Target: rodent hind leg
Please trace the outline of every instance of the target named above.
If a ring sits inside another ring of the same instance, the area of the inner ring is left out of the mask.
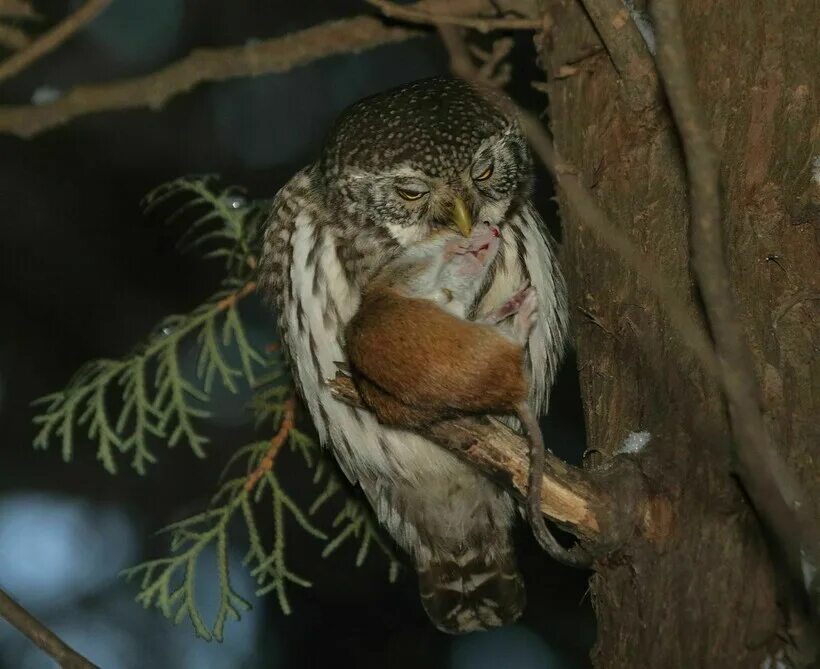
[[[520,305],[514,316],[512,336],[522,345],[526,345],[531,332],[537,321],[538,315],[538,299],[536,291],[533,287],[528,287],[523,293]]]
[[[501,305],[485,316],[475,321],[483,324],[496,325],[507,318],[518,313],[528,293],[533,290],[530,285],[529,281],[524,281],[516,292]]]

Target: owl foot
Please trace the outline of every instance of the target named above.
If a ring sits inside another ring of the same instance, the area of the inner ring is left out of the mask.
[[[348,385],[352,383],[352,374],[349,366],[346,361],[335,361],[336,372],[334,377],[326,379],[325,382],[329,389],[331,396],[335,399],[346,403],[349,401],[345,394],[339,390],[338,384]]]
[[[333,363],[336,367],[337,371],[337,375],[340,374],[344,376],[350,377],[352,375],[347,361],[335,361]]]

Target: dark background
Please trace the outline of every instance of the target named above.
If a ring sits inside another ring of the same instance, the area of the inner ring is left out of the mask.
[[[0,583],[79,650],[106,669],[131,668],[335,667],[510,667],[584,667],[594,634],[591,606],[585,595],[587,574],[556,565],[542,555],[524,530],[520,530],[521,561],[528,587],[529,607],[518,625],[488,633],[452,638],[435,631],[421,611],[412,570],[403,569],[396,584],[387,583],[387,564],[377,550],[357,569],[352,545],[323,561],[320,542],[293,531],[287,558],[315,587],[290,590],[293,615],[284,616],[273,597],[253,598],[253,582],[239,567],[232,574],[255,608],[238,623],[229,623],[222,645],[196,640],[187,620],[176,628],[154,610],[144,611],[133,599],[138,589],[118,577],[119,570],[168,551],[165,538],[153,535],[162,525],[204,508],[229,454],[255,436],[243,406],[248,394],[227,398],[202,429],[212,437],[207,460],[197,460],[184,445],[170,451],[157,444],[158,461],[143,478],[124,466],[117,476],[108,475],[94,459],[93,448],[78,436],[75,461],[63,464],[57,448],[34,452],[31,400],[62,387],[81,364],[92,358],[124,356],[164,315],[191,310],[219,284],[220,266],[177,251],[178,229],[163,225],[161,215],[143,215],[138,202],[154,186],[184,174],[219,173],[225,182],[243,185],[252,198],[269,198],[304,164],[311,162],[333,117],[352,101],[403,82],[447,72],[447,58],[433,37],[322,61],[283,74],[205,86],[173,99],[159,114],[143,110],[86,117],[27,141],[0,135],[0,571]],[[119,0],[67,45],[0,87],[0,103],[21,103],[58,94],[74,85],[147,73],[199,46],[227,46],[284,33],[368,8],[356,3],[280,3],[161,0]],[[563,370],[545,426],[548,445],[566,458],[578,461],[584,440],[580,402],[571,358]],[[542,111],[545,99],[528,85],[537,77],[529,35],[523,34],[513,54],[514,76],[509,91],[532,110]],[[14,630],[0,620],[0,667],[34,669],[53,665]],[[276,464],[279,475],[306,506],[315,495],[298,459],[285,454]],[[553,232],[559,237],[547,181],[540,174],[536,199]],[[261,338],[272,329],[272,319],[258,307],[246,314]],[[37,0],[36,7],[46,17],[61,17],[73,3]],[[215,593],[215,571],[202,571],[199,580],[206,611]],[[316,520],[326,530],[332,514]]]

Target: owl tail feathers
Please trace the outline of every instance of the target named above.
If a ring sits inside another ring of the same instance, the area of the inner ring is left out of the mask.
[[[421,601],[430,619],[440,631],[451,634],[461,634],[498,627],[512,623],[521,615],[525,604],[525,588],[511,551],[492,557],[482,554],[480,550],[468,548],[459,555],[434,555],[430,561],[417,566]]]

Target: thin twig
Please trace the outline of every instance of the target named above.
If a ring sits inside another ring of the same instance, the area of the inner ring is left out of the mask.
[[[249,492],[252,491],[260,479],[268,472],[272,470],[274,461],[278,453],[286,442],[289,435],[294,426],[295,416],[295,409],[296,403],[294,397],[285,401],[280,427],[271,440],[269,448],[257,467],[248,477],[244,485],[245,490]]]
[[[732,292],[728,267],[723,253],[718,157],[710,139],[702,108],[698,103],[692,71],[688,63],[678,6],[676,0],[654,0],[651,7],[658,34],[658,67],[683,145],[690,192],[692,264],[718,354],[724,393],[728,401],[737,473],[755,508],[767,526],[781,542],[795,581],[804,585],[804,559],[816,570],[820,564],[820,538],[817,527],[808,516],[811,505],[807,504],[796,478],[771,444],[759,403],[761,393],[754,371],[751,354]]]
[[[27,33],[22,29],[12,26],[0,22],[0,47],[16,51],[25,48],[32,43]]]
[[[33,6],[29,0],[0,0],[0,17],[4,18],[25,19],[36,19],[40,17],[34,10]]]
[[[160,109],[168,100],[203,83],[282,72],[333,55],[356,53],[382,45],[400,42],[423,35],[423,31],[394,26],[385,26],[378,18],[361,16],[324,23],[278,37],[229,48],[196,50],[184,58],[156,72],[140,77],[103,84],[76,87],[51,103],[38,106],[0,106],[0,131],[23,137],[30,137],[81,116],[99,112],[140,108]]]
[[[249,281],[240,289],[236,292],[220,300],[216,306],[220,311],[224,311],[235,305],[240,300],[255,292],[258,284],[254,281]]]
[[[17,74],[37,60],[58,47],[93,19],[105,8],[110,4],[111,0],[89,0],[72,14],[34,41],[24,49],[16,53],[0,63],[0,82]]]
[[[563,190],[569,204],[579,217],[609,248],[617,253],[643,280],[644,285],[657,297],[659,304],[669,318],[681,341],[709,375],[717,374],[716,357],[708,336],[701,324],[693,307],[679,297],[679,292],[646,254],[642,253],[630,239],[610,221],[606,214],[596,202],[590,190],[582,181],[577,170],[569,165],[557,151],[551,138],[539,120],[528,112],[519,108],[519,117],[523,130],[535,152]]]
[[[0,588],[0,616],[28,638],[43,651],[52,658],[64,669],[99,669],[98,667],[70,647],[42,623],[18,603],[4,590]]]
[[[428,25],[450,25],[473,29],[485,33],[495,30],[539,30],[542,26],[541,20],[534,18],[508,17],[501,16],[490,18],[453,14],[445,14],[432,9],[422,8],[425,3],[419,2],[409,5],[399,5],[389,0],[366,0],[367,3],[377,8],[386,17],[417,24]]]
[[[654,103],[658,98],[659,87],[653,59],[623,0],[582,0],[583,5],[592,21],[609,55],[627,94],[627,100],[634,111],[640,111]]]

